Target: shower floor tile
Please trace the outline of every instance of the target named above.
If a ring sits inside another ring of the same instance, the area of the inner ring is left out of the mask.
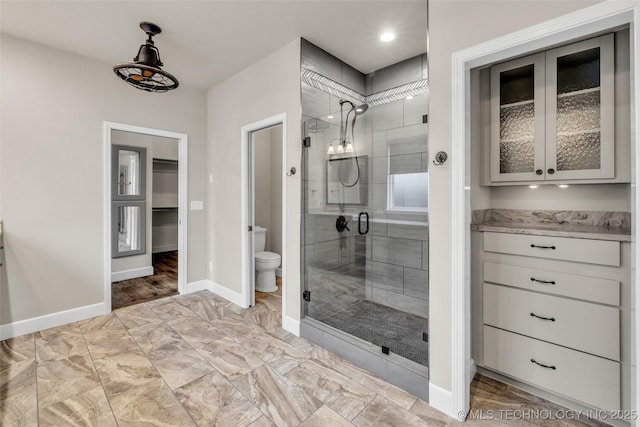
[[[422,340],[422,332],[428,332],[428,319],[398,310],[394,308],[366,300],[360,300],[350,305],[339,312],[318,320],[347,333],[375,344],[389,347],[390,351],[422,365],[428,366],[428,343]],[[312,307],[310,307],[310,316],[313,317]]]

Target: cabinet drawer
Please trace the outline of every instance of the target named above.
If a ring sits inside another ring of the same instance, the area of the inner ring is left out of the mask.
[[[615,360],[620,359],[620,318],[619,309],[602,305],[578,301],[485,283],[483,287],[483,323],[593,354]]]
[[[485,262],[483,270],[483,281],[516,287],[528,290],[539,291],[562,296],[592,301],[604,304],[619,306],[620,302],[620,282],[615,280],[576,275],[525,267]]]
[[[596,407],[608,410],[616,410],[620,408],[620,364],[612,361],[565,348],[484,325],[484,362],[486,367],[524,381]],[[532,360],[554,368],[545,368],[536,364]]]
[[[484,251],[493,252],[571,261],[614,266],[620,266],[620,242],[612,241],[581,239],[527,235],[503,233],[484,232]]]

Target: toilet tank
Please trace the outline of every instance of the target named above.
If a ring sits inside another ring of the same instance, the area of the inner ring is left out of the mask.
[[[267,229],[259,226],[255,226],[254,231],[254,252],[261,252],[265,251],[266,235]]]

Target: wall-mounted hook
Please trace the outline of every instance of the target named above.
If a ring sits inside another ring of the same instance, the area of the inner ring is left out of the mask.
[[[446,161],[448,157],[445,151],[440,151],[435,155],[435,159],[433,162],[434,165],[439,166],[443,165]]]
[[[290,176],[291,176],[295,175],[296,171],[296,168],[295,167],[291,167],[289,172],[285,175]]]

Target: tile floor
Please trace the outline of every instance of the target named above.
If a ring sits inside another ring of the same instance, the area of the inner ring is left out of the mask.
[[[200,425],[213,426],[400,426],[461,425],[456,421],[437,411],[416,397],[373,376],[315,345],[281,329],[281,295],[261,295],[255,307],[242,309],[207,291],[176,296],[119,309],[110,314],[0,342],[0,426],[55,426],[70,425],[103,426],[155,425],[186,426]],[[481,382],[484,406],[498,403],[489,392],[496,384]],[[468,424],[494,425],[493,421],[476,421]],[[503,387],[500,398],[510,398]],[[541,404],[537,398],[531,404]]]

